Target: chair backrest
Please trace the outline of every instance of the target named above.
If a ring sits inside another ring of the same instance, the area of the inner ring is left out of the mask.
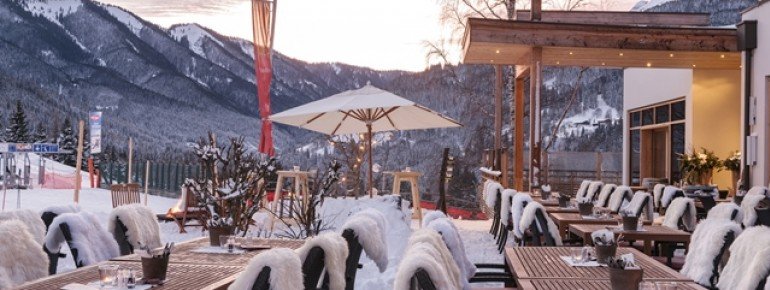
[[[303,285],[305,290],[314,290],[318,288],[319,281],[323,278],[326,279],[321,283],[328,284],[328,277],[321,277],[324,275],[325,261],[325,251],[320,247],[317,246],[310,249],[306,258],[302,266],[302,271],[304,275]]]
[[[600,207],[608,207],[611,194],[614,192],[617,187],[617,185],[613,184],[604,184],[606,185],[602,186],[601,190],[595,201],[595,206]]]
[[[731,246],[736,237],[741,231],[741,227],[735,222],[723,218],[713,219],[704,219],[696,228],[691,237],[690,249],[687,254],[681,273],[698,283],[706,287],[714,287],[718,278],[720,271],[720,264],[724,260],[725,254]]]
[[[363,248],[359,242],[354,231],[351,229],[345,229],[342,234],[342,237],[346,240],[348,247],[348,256],[346,260],[345,276],[346,284],[346,290],[350,290],[354,289],[355,279],[358,270],[361,266],[359,263]]]
[[[115,184],[110,186],[111,191],[113,208],[122,205],[136,203],[140,203],[139,184],[135,183],[131,183],[127,184]]]
[[[133,247],[130,243],[128,239],[127,234],[128,229],[125,225],[120,219],[121,218],[116,218],[115,225],[116,227],[113,235],[119,247],[121,255],[128,255],[133,253]]]
[[[769,204],[762,204],[767,202],[770,203],[770,199],[767,198],[762,202],[759,203],[761,204],[754,208],[757,216],[757,221],[756,219],[755,225],[762,225],[770,227],[770,206],[767,205]]]
[[[69,225],[65,222],[62,223],[58,225],[64,238],[70,248],[70,251],[75,263],[76,267],[79,268],[83,266],[83,262],[78,259],[78,255],[79,251],[73,242],[73,239],[71,231]]]
[[[269,282],[270,278],[271,268],[266,266],[260,271],[251,289],[254,290],[261,290],[270,289],[271,286]]]
[[[436,287],[427,271],[421,268],[417,270],[412,278],[412,283],[410,283],[410,290],[437,290]]]
[[[705,212],[707,212],[715,206],[716,206],[716,202],[713,196],[711,195],[702,195],[697,197],[700,200]]]
[[[736,233],[732,231],[728,231],[724,237],[724,245],[720,249],[718,253],[714,258],[712,265],[712,275],[709,281],[711,285],[707,285],[711,288],[715,288],[719,278],[719,270],[723,260],[725,254],[729,248],[732,244],[736,237]]]
[[[545,246],[557,246],[555,239],[551,236],[549,227],[549,223],[548,223],[544,213],[542,210],[538,209],[535,213],[538,224],[540,224],[542,229],[545,242]]]

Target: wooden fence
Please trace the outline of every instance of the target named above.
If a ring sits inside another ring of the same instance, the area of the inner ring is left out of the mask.
[[[143,190],[147,183],[150,192],[162,195],[171,196],[178,196],[185,179],[190,178],[201,178],[203,173],[199,165],[189,165],[177,163],[161,163],[149,162],[149,175],[146,181],[145,176],[147,168],[147,161],[135,162],[132,167],[131,181],[140,184]],[[101,186],[108,189],[110,184],[128,183],[128,163],[106,162],[99,164],[101,175]]]

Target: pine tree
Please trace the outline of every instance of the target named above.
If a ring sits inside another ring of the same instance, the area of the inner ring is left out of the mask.
[[[10,120],[10,125],[7,131],[9,133],[6,137],[8,142],[27,143],[33,141],[29,133],[28,125],[21,101],[17,101],[16,106],[16,110]]]
[[[72,152],[71,154],[58,154],[56,160],[67,165],[74,166],[76,162],[75,158],[76,152],[77,140],[74,135],[71,121],[67,118],[65,119],[63,127],[59,136],[57,140],[60,150],[68,150]]]
[[[34,136],[34,143],[46,143],[49,141],[47,131],[45,125],[41,122],[37,124],[36,129]]]

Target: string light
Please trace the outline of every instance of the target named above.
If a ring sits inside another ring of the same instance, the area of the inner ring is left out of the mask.
[[[500,51],[498,48],[496,51],[496,54],[499,54],[500,52]]]
[[[673,58],[674,56],[674,54],[672,53],[668,55],[670,56],[669,57]]]
[[[624,56],[624,53],[620,52],[619,55],[620,56]]]

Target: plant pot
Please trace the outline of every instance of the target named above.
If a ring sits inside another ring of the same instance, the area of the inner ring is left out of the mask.
[[[211,226],[213,227],[209,227],[209,231],[210,243],[211,246],[220,246],[220,236],[225,235],[232,235],[234,232],[234,227],[232,226]]]
[[[606,264],[616,255],[617,245],[618,244],[615,244],[611,245],[595,245],[595,251],[597,262],[601,263],[602,264]]]
[[[147,258],[141,257],[142,265],[143,280],[156,280],[161,281],[165,280],[168,267],[169,255],[164,257],[157,257]]]
[[[578,205],[579,213],[583,216],[589,216],[593,214],[593,210],[594,206],[592,203],[581,203],[579,204]]]
[[[700,184],[705,185],[710,185],[712,180],[713,172],[713,170],[707,170],[709,171],[702,172],[700,175]]]
[[[544,200],[549,200],[551,197],[551,192],[549,191],[542,191],[541,194],[541,199]]]
[[[570,198],[567,196],[559,196],[558,200],[559,206],[559,207],[563,208],[567,208],[569,204]]]
[[[643,273],[643,269],[629,269],[625,270],[621,269],[611,268],[609,270],[610,274],[611,290],[638,290],[639,283],[642,281]]]
[[[737,192],[738,185],[738,181],[740,177],[740,175],[738,171],[731,171],[732,182],[731,186],[732,185],[728,196],[735,196]]]
[[[629,216],[626,216],[622,217],[623,226],[623,230],[626,231],[634,231],[638,230],[638,225],[639,217]]]

